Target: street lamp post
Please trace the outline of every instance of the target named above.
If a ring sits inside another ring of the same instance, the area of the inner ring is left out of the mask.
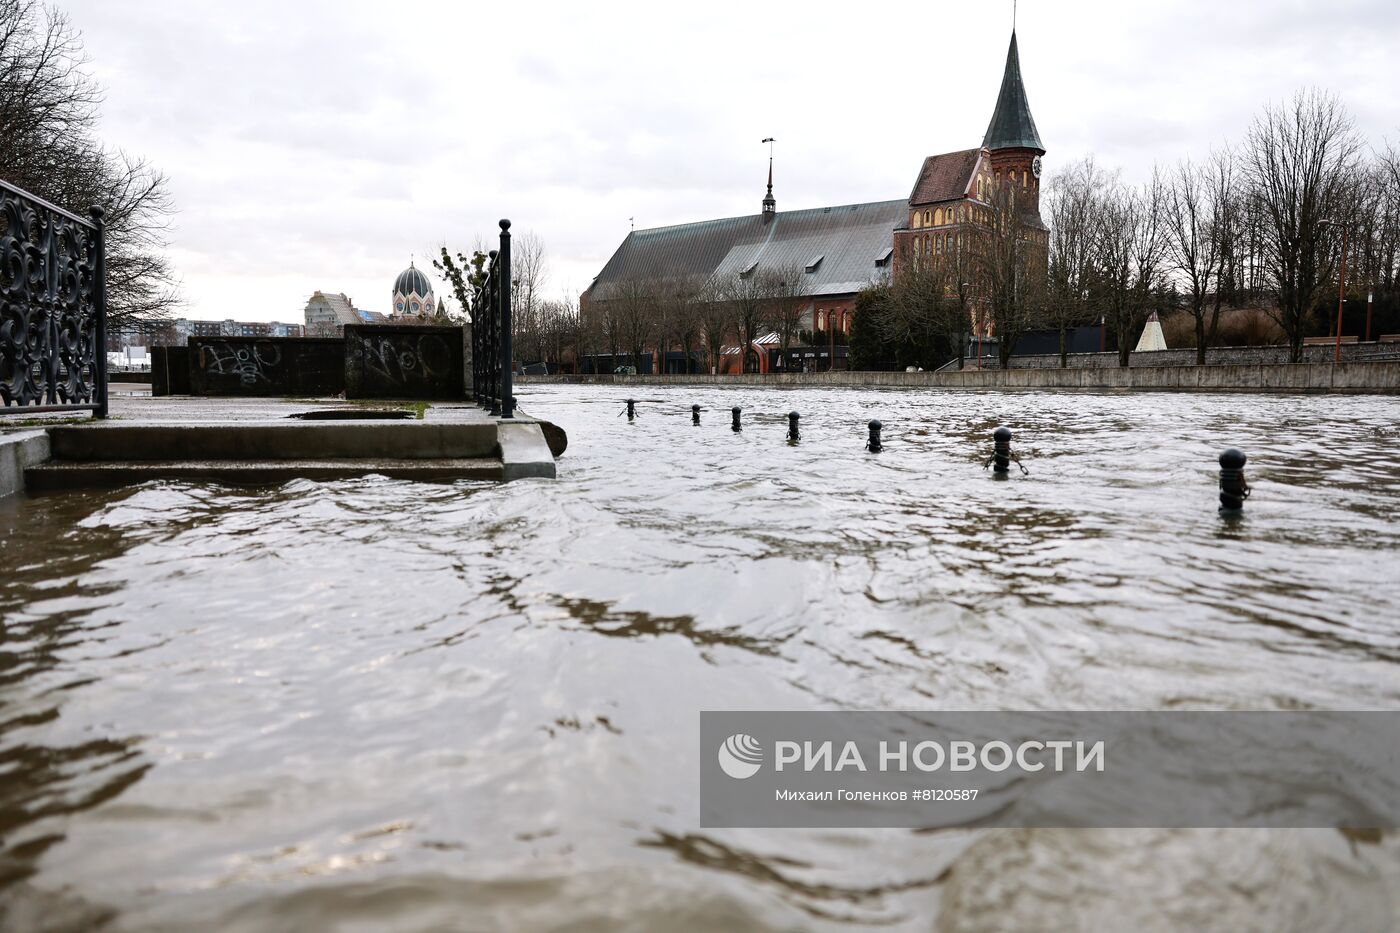
[[[1371,338],[1372,310],[1373,306],[1373,292],[1368,291],[1367,302],[1367,309],[1365,329],[1365,341],[1369,342]]]

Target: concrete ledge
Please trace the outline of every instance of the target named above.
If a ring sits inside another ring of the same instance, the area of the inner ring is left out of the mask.
[[[48,492],[77,489],[114,488],[156,480],[212,481],[232,485],[255,485],[280,484],[295,479],[332,480],[374,475],[417,481],[450,481],[462,479],[499,480],[503,477],[501,463],[492,457],[471,459],[325,460],[152,461],[132,462],[53,461],[28,468],[24,475],[30,492]]]
[[[797,374],[681,375],[516,376],[517,384],[562,382],[661,385],[752,385],[777,387],[874,386],[940,388],[944,389],[1188,391],[1298,393],[1400,393],[1400,361],[1374,361],[1333,364],[1238,364],[1113,368],[1021,369],[948,372],[844,372]]]
[[[489,457],[494,454],[497,432],[493,423],[469,423],[401,421],[311,422],[233,422],[181,425],[172,424],[136,425],[116,422],[50,428],[53,457],[72,461],[240,460],[320,460],[345,458],[446,459]]]
[[[0,497],[11,495],[25,490],[25,472],[29,467],[38,465],[50,459],[50,437],[44,429],[0,434]]]
[[[506,481],[525,478],[556,478],[555,460],[540,424],[533,422],[512,424],[502,421],[496,429],[503,474],[502,479]]]

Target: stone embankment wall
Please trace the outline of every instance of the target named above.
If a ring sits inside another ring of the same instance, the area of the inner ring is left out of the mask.
[[[686,375],[652,376],[613,375],[585,376],[516,376],[517,384],[565,382],[656,385],[711,384],[785,387],[856,386],[926,387],[952,389],[1034,389],[1315,393],[1400,393],[1400,360],[1333,364],[1246,363],[1197,366],[1164,366],[1123,368],[1021,369],[948,372],[843,372],[806,374]]]
[[[1289,348],[1285,346],[1214,347],[1207,352],[1207,365],[1244,364],[1289,364]],[[1184,348],[1130,353],[1129,367],[1194,366],[1196,362],[1195,348]],[[1400,342],[1361,342],[1341,345],[1341,362],[1375,360],[1400,360]],[[1067,363],[1070,368],[1119,368],[1119,360],[1116,352],[1068,354]],[[1058,354],[1012,356],[1009,369],[1059,368],[1060,362]],[[1303,361],[1307,363],[1333,363],[1335,345],[1305,345]],[[996,368],[996,361],[990,359],[983,365]]]

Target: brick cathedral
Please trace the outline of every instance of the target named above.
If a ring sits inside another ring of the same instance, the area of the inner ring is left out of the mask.
[[[1017,40],[1013,29],[999,94],[981,146],[925,158],[908,198],[792,211],[777,211],[770,164],[767,190],[757,214],[631,232],[579,299],[585,318],[631,283],[751,276],[764,269],[802,270],[802,293],[808,303],[803,329],[850,333],[855,295],[871,283],[894,273],[900,264],[917,255],[937,256],[956,248],[975,212],[989,210],[993,185],[1015,185],[1022,221],[1042,243],[1048,235],[1039,208],[1042,157],[1046,154],[1031,113],[1020,70]]]

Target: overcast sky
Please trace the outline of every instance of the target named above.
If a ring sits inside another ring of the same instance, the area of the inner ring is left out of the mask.
[[[579,292],[598,272],[634,222],[640,228],[758,212],[767,166],[763,136],[777,137],[775,192],[780,210],[907,197],[923,156],[980,145],[998,91],[1011,25],[1011,2],[764,3],[464,2],[333,0],[57,0],[84,35],[95,73],[108,90],[102,131],[108,143],[147,157],[170,176],[179,211],[171,245],[190,317],[298,321],[313,289],[347,293],[363,309],[388,312],[393,279],[415,254],[422,268],[441,243],[467,251],[505,216],[545,241],[550,293]],[[1049,171],[1089,152],[1133,177],[1239,136],[1257,110],[1311,84],[1337,91],[1369,142],[1400,141],[1400,4],[1393,0],[1021,0],[1018,30],[1023,73]]]

